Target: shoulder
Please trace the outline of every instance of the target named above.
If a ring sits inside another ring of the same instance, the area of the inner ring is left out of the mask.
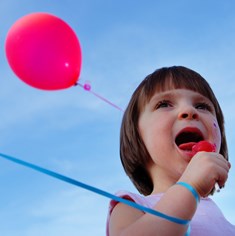
[[[126,191],[120,191],[115,194],[117,197],[131,201],[141,205],[146,205],[146,197],[138,194]],[[115,200],[111,200],[109,205],[109,209],[110,213],[111,213],[114,207],[118,204],[119,204],[119,202]]]

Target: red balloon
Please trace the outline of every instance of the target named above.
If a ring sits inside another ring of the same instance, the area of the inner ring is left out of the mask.
[[[69,87],[75,85],[79,77],[81,68],[81,49],[79,41],[75,33],[68,24],[56,16],[46,13],[32,13],[21,18],[15,22],[8,32],[5,46],[7,59],[9,64],[16,75],[27,84],[39,89],[48,90],[53,90],[64,89]]]

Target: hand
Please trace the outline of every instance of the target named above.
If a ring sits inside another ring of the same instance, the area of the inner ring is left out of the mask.
[[[212,152],[198,152],[192,159],[185,170],[179,181],[186,182],[193,186],[201,197],[205,197],[209,195],[214,187],[216,181],[220,187],[224,186],[226,181],[228,177],[228,173],[231,166],[229,162],[226,160],[224,158],[221,154]]]

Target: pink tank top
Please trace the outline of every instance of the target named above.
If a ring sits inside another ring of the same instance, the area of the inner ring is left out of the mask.
[[[214,202],[209,198],[202,198],[199,204],[196,212],[190,224],[191,230],[190,236],[235,236],[235,226],[228,222],[225,218],[220,210]],[[163,194],[158,194],[146,196],[142,196],[137,194],[132,193],[123,191],[121,191],[116,194],[117,196],[131,200],[139,204],[149,208],[153,208],[157,203],[160,199]],[[107,221],[106,232],[106,236],[109,236],[109,224],[110,216],[114,207],[115,207],[118,202],[112,200],[110,201]]]

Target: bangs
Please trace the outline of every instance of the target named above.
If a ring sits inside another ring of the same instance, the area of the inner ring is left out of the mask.
[[[181,67],[172,67],[170,68],[163,68],[160,70],[158,70],[146,77],[142,84],[141,96],[139,98],[139,111],[141,111],[144,106],[149,102],[153,95],[157,92],[162,92],[174,89],[187,89],[192,91],[197,92],[206,97],[213,103],[216,108],[217,106],[217,101],[215,101],[215,96],[209,85],[205,79],[198,73],[187,68]]]

